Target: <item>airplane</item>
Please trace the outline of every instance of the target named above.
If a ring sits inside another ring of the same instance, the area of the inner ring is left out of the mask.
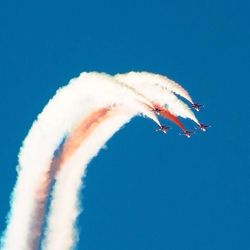
[[[161,131],[166,134],[170,128],[170,127],[163,125],[161,125],[160,128],[156,129],[156,131]]]
[[[210,125],[200,124],[198,127],[199,129],[205,132],[207,129],[208,128],[212,126]]]
[[[183,135],[187,137],[188,138],[190,138],[192,134],[195,134],[193,133],[195,132],[186,130],[182,132],[178,135]]]
[[[201,108],[205,106],[198,103],[193,103],[192,106],[192,108],[196,110],[196,111],[200,111]]]
[[[153,107],[155,108],[151,110],[156,113],[158,115],[160,115],[160,112],[163,111],[159,108],[157,107]]]

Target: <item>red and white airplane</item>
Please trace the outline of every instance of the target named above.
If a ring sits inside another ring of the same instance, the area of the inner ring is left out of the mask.
[[[160,131],[166,134],[170,128],[170,127],[163,125],[161,125],[160,128],[156,129],[156,131]]]
[[[198,127],[200,130],[205,132],[207,129],[208,128],[212,126],[210,125],[200,124]]]
[[[193,103],[192,106],[193,109],[197,111],[200,111],[202,107],[203,107],[205,106],[198,103]]]
[[[160,114],[162,110],[160,108],[156,107],[153,107],[155,108],[151,110],[156,113],[157,115],[161,115]]]
[[[183,135],[187,137],[188,138],[189,138],[195,133],[192,131],[184,130],[186,131],[182,131],[179,135]]]

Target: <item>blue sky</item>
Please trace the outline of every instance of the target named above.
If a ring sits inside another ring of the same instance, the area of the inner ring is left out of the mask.
[[[88,169],[85,188],[82,193],[84,210],[78,222],[81,233],[78,249],[95,250],[105,249],[114,250],[140,249],[145,250],[223,250],[250,250],[249,230],[250,226],[249,212],[250,208],[249,195],[250,188],[249,125],[249,60],[250,56],[249,1],[212,0],[141,1],[45,1],[37,3],[30,1],[1,1],[0,6],[0,83],[1,141],[0,162],[1,169],[0,182],[0,231],[5,228],[4,222],[9,206],[9,196],[16,179],[15,169],[19,148],[34,119],[58,88],[83,71],[98,71],[112,73],[144,70],[164,74],[179,82],[190,91],[193,99],[205,104],[206,108],[196,115],[201,120],[214,126],[205,134],[199,134],[188,140],[178,135],[178,128],[174,129],[166,136],[154,132],[155,126],[151,121],[140,118],[136,118],[109,141],[107,150],[103,150],[93,161]],[[195,125],[188,121],[183,122],[191,129]]]

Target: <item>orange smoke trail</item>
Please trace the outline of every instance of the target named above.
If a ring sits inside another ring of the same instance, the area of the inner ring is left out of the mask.
[[[35,202],[34,217],[32,218],[31,225],[31,230],[30,228],[31,233],[28,245],[30,250],[35,250],[39,248],[39,240],[41,235],[41,231],[43,215],[45,210],[45,206],[48,196],[49,189],[52,181],[52,174],[48,171],[42,175],[39,182],[38,187],[35,193]]]
[[[106,108],[102,108],[94,112],[88,117],[79,123],[67,139],[63,147],[62,153],[61,154],[58,158],[58,166],[60,166],[70,157],[71,157],[81,144],[93,131],[100,123],[106,119],[112,114],[113,114],[110,109]]]
[[[74,153],[80,146],[83,141],[96,129],[98,125],[112,115],[114,112],[107,108],[103,108],[97,110],[93,112],[86,118],[81,121],[74,129],[66,140],[61,151],[58,157],[52,160],[51,164],[48,164],[48,170],[41,176],[39,184],[37,189],[35,193],[35,206],[34,216],[31,223],[31,235],[29,241],[30,250],[34,250],[39,248],[39,243],[41,234],[43,219],[45,211],[46,203],[48,199],[48,195],[53,181],[56,175],[60,168]]]
[[[161,116],[162,116],[167,119],[168,119],[173,122],[178,126],[184,131],[186,131],[185,127],[184,126],[176,116],[169,112],[169,110],[164,107],[161,106],[157,104],[154,104],[154,107],[160,110],[159,112]]]

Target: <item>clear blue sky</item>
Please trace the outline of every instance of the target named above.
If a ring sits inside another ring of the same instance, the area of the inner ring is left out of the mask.
[[[97,250],[250,250],[249,230],[250,226],[250,204],[249,200],[250,184],[249,89],[249,76],[250,40],[249,17],[250,1],[215,0],[135,1],[15,1],[0,2],[0,89],[1,137],[0,164],[1,168],[0,183],[0,230],[3,231],[5,217],[9,209],[9,196],[16,179],[15,169],[19,148],[34,119],[58,88],[83,71],[103,71],[110,73],[145,70],[164,74],[179,82],[189,90],[194,99],[206,105],[205,109],[197,115],[199,119],[214,126],[205,134],[199,134],[188,140],[178,135],[178,128],[174,129],[166,136],[154,132],[155,126],[152,122],[138,117],[117,134],[108,144],[108,149],[101,152],[90,165],[83,194],[84,211],[79,220],[81,235],[78,249]],[[192,122],[184,121],[187,127],[193,128]]]

